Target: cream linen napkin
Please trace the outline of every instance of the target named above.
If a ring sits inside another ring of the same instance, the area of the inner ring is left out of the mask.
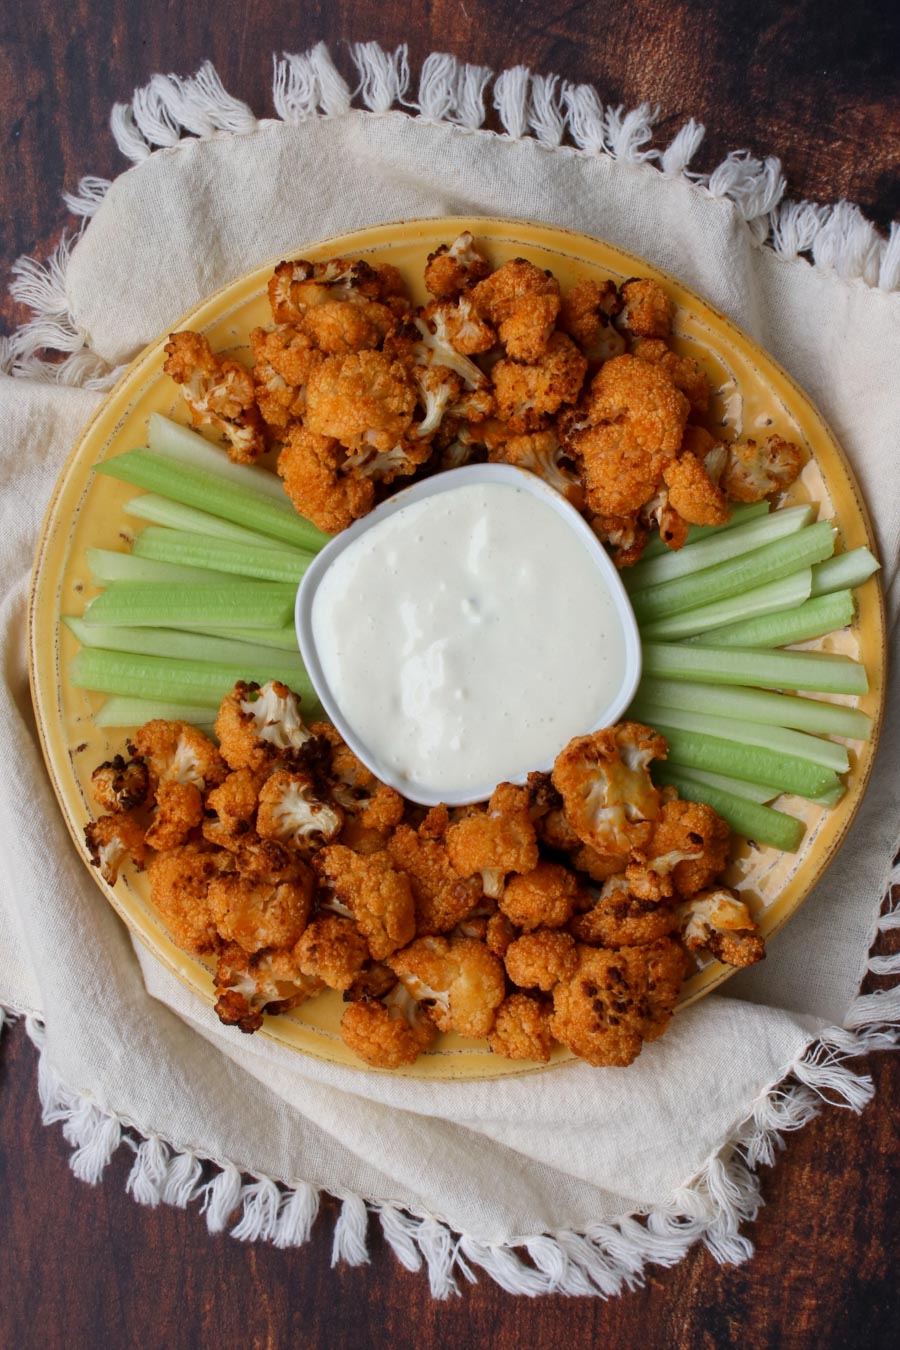
[[[411,1270],[427,1264],[433,1292],[443,1296],[478,1265],[513,1292],[613,1293],[638,1280],[645,1261],[673,1263],[700,1237],[720,1260],[741,1261],[752,1249],[738,1228],[760,1205],[755,1165],[771,1160],[777,1133],[808,1120],[826,1093],[860,1109],[872,1087],[845,1062],[864,1049],[891,1044],[900,1012],[898,992],[857,997],[898,841],[898,719],[889,715],[873,780],[852,833],[816,894],[772,943],[768,960],[690,1010],[626,1072],[573,1065],[502,1083],[427,1083],[348,1070],[302,1058],[269,1041],[229,1032],[125,933],[72,847],[42,768],[28,695],[24,638],[29,569],[41,517],[66,453],[116,368],[201,298],[243,271],[325,235],[400,217],[487,214],[545,220],[606,238],[669,268],[754,335],[814,397],[848,451],[876,524],[896,654],[900,494],[896,457],[900,410],[893,392],[900,355],[900,248],[882,242],[854,208],[783,204],[779,165],[734,154],[707,179],[686,172],[703,130],[690,122],[662,155],[647,151],[649,112],[603,109],[593,89],[563,87],[519,68],[499,76],[492,89],[505,135],[479,131],[489,73],[439,55],[424,64],[413,116],[388,110],[409,88],[405,57],[367,44],[352,51],[362,76],[359,111],[324,49],[276,62],[276,120],[263,122],[223,91],[209,66],[192,80],[157,77],[112,117],[118,143],[136,164],[110,185],[87,179],[73,205],[91,220],[72,250],[64,246],[48,266],[20,263],[17,292],[35,308],[35,320],[7,343],[0,385],[0,551],[5,702],[1,716],[0,1003],[25,1014],[42,1050],[40,1085],[47,1119],[64,1120],[77,1174],[95,1181],[123,1136],[137,1152],[129,1187],[145,1203],[203,1201],[211,1227],[291,1245],[308,1237],[321,1189],[344,1199],[334,1238],[335,1259],[366,1260],[366,1224],[375,1212],[396,1255]],[[67,353],[54,373],[40,362],[41,346]],[[875,967],[896,974],[896,958]]]

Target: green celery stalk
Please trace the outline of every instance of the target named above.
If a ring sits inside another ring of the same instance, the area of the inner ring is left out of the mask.
[[[218,709],[217,703],[207,706],[164,702],[156,700],[112,696],[106,699],[94,718],[95,724],[101,727],[139,727],[152,720],[181,721],[190,723],[202,729],[212,729]]]
[[[71,664],[71,681],[76,687],[123,696],[217,707],[238,681],[256,681],[262,684],[271,679],[282,681],[302,698],[305,713],[311,708],[318,712],[317,700],[308,677],[294,667],[277,661],[238,667],[228,664],[191,661],[89,648],[81,648]]]
[[[174,501],[154,493],[144,493],[125,502],[123,509],[126,514],[145,520],[153,524],[247,544],[294,553],[292,546],[240,526],[179,502]]]
[[[866,742],[871,734],[871,719],[859,710],[819,699],[807,698],[742,687],[720,686],[683,679],[654,678],[646,673],[636,694],[639,701],[654,708],[672,708],[737,718],[750,722],[759,722]]]
[[[199,568],[140,558],[133,554],[89,547],[86,551],[86,557],[92,578],[96,583],[106,585],[110,583],[124,581],[155,583],[165,586],[220,583],[230,583],[232,577],[225,573],[204,571]]]
[[[847,657],[822,653],[721,647],[710,645],[647,643],[643,647],[643,670],[647,675],[670,679],[684,679],[718,684],[755,685],[776,689],[806,690],[848,695],[863,694],[869,689],[865,666]]]
[[[811,568],[807,567],[788,576],[719,601],[662,618],[641,627],[642,640],[678,640],[725,627],[734,627],[738,623],[745,624],[760,616],[765,616],[799,606],[809,597],[811,583]],[[766,644],[742,644],[747,645],[770,645]]]
[[[673,760],[687,768],[727,774],[753,783],[768,784],[782,791],[805,797],[818,795],[836,786],[837,777],[834,772],[808,760],[756,746],[744,745],[704,733],[682,730],[657,721],[654,728],[666,739]]]
[[[679,550],[666,549],[661,556],[647,558],[647,549],[640,560],[630,568],[623,569],[623,581],[629,593],[716,565],[790,535],[810,524],[815,517],[816,508],[812,506],[799,506],[776,511],[768,514],[764,511],[733,527],[706,527],[710,532],[693,542],[694,526],[689,534],[687,543]]]
[[[862,584],[881,567],[867,547],[859,547],[831,558],[813,567],[813,580],[811,594],[814,597],[845,589],[852,589]]]
[[[690,526],[686,542],[681,551],[711,536],[725,532],[767,513],[770,508],[769,502],[764,500],[756,503],[730,503],[731,513],[729,521],[722,525],[714,526]],[[673,552],[658,534],[652,536],[645,547],[640,562],[667,555]]]
[[[727,821],[732,830],[757,843],[769,845],[785,852],[797,852],[805,830],[802,822],[787,814],[692,779],[664,763],[658,762],[653,765],[653,776],[659,784],[673,786],[683,799],[706,803]]]
[[[695,769],[688,769],[667,758],[666,766],[677,772],[685,778],[697,783],[718,789],[760,804],[768,803],[780,794],[770,786],[751,783],[721,774]]]
[[[834,543],[834,529],[830,522],[822,521],[749,552],[694,573],[632,592],[629,596],[640,625],[736,595],[786,576],[830,556]]]
[[[185,586],[126,581],[115,583],[89,603],[83,616],[85,623],[111,626],[192,627],[196,624],[219,627],[278,628],[286,625],[293,612],[296,588],[278,583],[239,581],[229,578],[228,583]]]
[[[63,621],[84,646],[115,651],[235,665],[265,663],[275,661],[285,669],[295,666],[301,672],[305,669],[295,641],[293,654],[287,651],[276,654],[271,646],[239,640],[224,635],[212,637],[192,632],[164,628],[91,625],[75,616],[63,616]]]
[[[722,740],[735,742],[738,747],[746,745],[761,747],[777,754],[785,754],[810,761],[839,774],[849,770],[849,760],[846,748],[834,742],[800,731],[703,713],[654,707],[638,699],[633,703],[628,715],[655,728],[659,723],[688,732],[714,736]]]
[[[213,638],[222,637],[252,643],[261,647],[273,648],[292,653],[298,652],[298,641],[295,627],[292,623],[281,628],[265,629],[257,629],[237,627],[230,629],[220,629],[198,625],[192,627],[191,631],[200,634],[206,634]]]
[[[809,799],[813,803],[829,809],[838,804],[846,793],[847,789],[846,785],[843,781],[839,781],[839,783],[830,789]]]
[[[256,546],[158,526],[149,525],[136,538],[133,549],[134,555],[177,565],[185,565],[248,577],[298,584],[315,555]]]
[[[260,466],[239,464],[230,459],[225,448],[210,441],[199,432],[154,412],[149,418],[148,427],[149,448],[156,454],[164,455],[181,463],[209,470],[252,492],[267,495],[282,506],[287,502],[280,480],[269,470]]]
[[[786,646],[819,637],[849,625],[853,621],[855,606],[852,592],[848,589],[810,599],[794,608],[746,619],[687,639],[692,643],[708,641],[720,646],[761,648]]]

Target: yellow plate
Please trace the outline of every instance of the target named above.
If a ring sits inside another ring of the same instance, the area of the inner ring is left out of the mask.
[[[731,322],[675,280],[642,260],[606,243],[563,230],[510,221],[458,218],[393,223],[298,247],[295,255],[319,261],[342,253],[399,266],[417,302],[427,299],[421,279],[426,255],[467,227],[478,235],[495,265],[520,255],[552,270],[564,287],[583,276],[621,280],[637,275],[658,277],[678,306],[675,346],[700,358],[716,390],[709,421],[745,435],[777,433],[805,445],[811,457],[790,499],[819,501],[822,515],[837,520],[843,548],[875,544],[866,512],[847,461],[821,416],[788,375]],[[29,638],[32,691],[45,760],[69,829],[87,863],[82,830],[89,818],[91,769],[121,750],[125,736],[96,728],[94,718],[102,697],[72,687],[65,675],[78,644],[58,616],[81,612],[94,592],[85,558],[86,548],[121,549],[129,545],[133,528],[121,505],[136,493],[130,486],[90,472],[98,461],[145,442],[148,415],[158,412],[188,421],[179,392],[162,371],[164,336],[137,357],[84,431],[61,475],[43,527],[32,585]],[[849,790],[838,807],[826,812],[794,798],[784,805],[808,823],[804,843],[796,856],[743,845],[730,877],[750,899],[765,936],[770,937],[799,907],[834,856],[859,805],[873,761],[882,708],[885,655],[884,612],[879,586],[874,578],[860,589],[857,625],[823,641],[824,649],[849,653],[866,662],[872,688],[864,698],[848,700],[874,718],[874,734],[867,746],[852,745]],[[203,330],[215,350],[246,357],[250,329],[271,323],[265,288],[273,263],[222,288],[172,327]],[[213,1003],[211,968],[177,948],[150,902],[145,876],[129,873],[109,888],[92,868],[92,874],[120,916],[159,960],[205,1002]],[[328,993],[285,1016],[266,1019],[262,1033],[298,1051],[334,1062],[362,1067],[341,1042],[338,1030],[342,1007],[339,995]],[[416,1077],[470,1079],[514,1075],[542,1068],[492,1056],[485,1044],[444,1035],[433,1050],[405,1072]],[[709,992],[733,972],[715,960],[687,978],[679,1007]],[[571,1057],[560,1049],[552,1063]]]

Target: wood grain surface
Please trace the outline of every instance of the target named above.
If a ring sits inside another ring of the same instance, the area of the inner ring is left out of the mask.
[[[758,1252],[740,1268],[719,1267],[703,1249],[616,1300],[511,1298],[485,1278],[446,1304],[430,1300],[426,1279],[403,1271],[377,1236],[367,1267],[330,1269],[331,1214],[325,1214],[307,1247],[286,1252],[209,1236],[199,1212],[139,1208],[124,1192],[130,1157],[122,1148],[96,1189],[74,1180],[60,1129],[41,1125],[35,1084],[36,1055],[20,1025],[0,1040],[0,1350],[65,1347],[253,1348],[491,1346],[692,1348],[888,1347],[900,1344],[900,1298],[897,1287],[900,1058],[874,1055],[863,1067],[877,1084],[877,1099],[861,1116],[831,1108],[788,1143],[776,1169],[762,1173],[765,1206],[749,1231]],[[361,0],[266,0],[254,5],[228,0],[144,4],[98,0],[0,0],[0,259],[5,273],[19,252],[45,256],[70,218],[58,195],[88,173],[112,177],[125,167],[107,131],[109,109],[157,70],[189,73],[209,56],[228,87],[261,114],[271,114],[271,54],[327,40],[349,77],[346,41],[408,42],[414,68],[433,49],[498,69],[518,63],[596,85],[607,102],[660,104],[662,141],[691,114],[708,125],[707,139],[695,167],[709,168],[733,147],[782,157],[794,194],[828,202],[847,196],[885,227],[900,208],[900,88],[896,79],[900,31],[896,3],[651,0],[559,4],[549,0],[384,0],[376,7]],[[0,306],[7,329],[24,317],[7,297]],[[881,950],[900,949],[899,932]]]

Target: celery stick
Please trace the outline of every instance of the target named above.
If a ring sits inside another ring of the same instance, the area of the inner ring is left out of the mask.
[[[285,496],[282,504],[269,496],[244,487],[215,471],[178,461],[145,449],[133,449],[94,466],[96,471],[200,509],[308,551],[317,551],[328,538],[296,513]]]
[[[837,777],[834,772],[810,761],[757,746],[743,745],[703,733],[689,732],[656,721],[655,728],[666,740],[673,760],[689,769],[698,769],[725,774],[758,784],[769,784],[775,788],[804,797],[815,796],[836,786]]]
[[[287,623],[293,612],[296,588],[278,583],[238,581],[230,577],[227,584],[176,586],[126,581],[115,583],[89,603],[83,618],[88,624],[163,627],[181,627],[199,624],[218,627],[279,628]]]
[[[641,626],[641,637],[645,640],[677,640],[725,627],[740,626],[760,616],[768,616],[800,606],[809,596],[811,584],[811,568],[807,567],[788,576],[727,598],[657,620]],[[743,645],[779,645],[763,643],[748,643]],[[709,640],[717,641],[715,636]]]
[[[845,773],[849,767],[848,753],[844,746],[804,732],[780,727],[711,715],[707,712],[693,712],[655,707],[638,699],[632,705],[628,715],[654,727],[660,722],[680,730],[718,737],[723,740],[733,741],[739,746],[746,745],[762,747],[777,754],[786,754],[811,761],[837,773]]]
[[[749,688],[719,686],[679,679],[671,680],[646,676],[639,687],[637,698],[643,703],[655,708],[673,708],[738,718],[750,722],[759,722],[862,741],[868,740],[871,733],[871,719],[859,710],[821,700],[787,695]]]
[[[833,550],[834,530],[830,522],[823,521],[744,554],[694,573],[629,593],[639,623],[645,623],[745,592],[753,588],[789,575],[829,556]]]
[[[707,641],[730,647],[751,647],[755,648],[780,647],[825,635],[852,623],[856,605],[851,590],[843,590],[810,599],[795,608],[743,620],[687,639],[692,643]]]
[[[267,580],[298,584],[314,556],[309,553],[291,552],[213,538],[209,536],[150,525],[135,539],[133,550],[135,556],[177,565],[183,565]]]
[[[647,675],[670,679],[686,679],[714,684],[757,685],[770,688],[827,692],[846,695],[863,694],[869,689],[865,666],[847,657],[822,653],[732,648],[709,645],[646,643],[643,647],[643,670]]]
[[[133,554],[89,547],[86,551],[86,558],[93,580],[99,584],[126,581],[156,583],[166,586],[181,584],[209,584],[214,582],[231,583],[230,574],[202,570],[196,567],[179,565],[137,557]]]
[[[151,720],[184,721],[203,728],[212,728],[218,708],[218,703],[207,706],[172,703],[144,699],[113,696],[107,698],[94,718],[95,725],[102,727],[138,727]]]
[[[686,543],[680,552],[711,536],[728,531],[753,519],[766,514],[770,508],[769,502],[764,500],[756,503],[730,503],[731,513],[729,521],[722,525],[714,526],[690,526]],[[641,558],[641,562],[662,556],[668,556],[672,551],[657,533],[648,541]]]
[[[866,547],[859,547],[831,558],[813,567],[813,581],[811,595],[815,597],[847,588],[851,589],[862,584],[880,568],[880,564]]]
[[[206,634],[212,637],[225,637],[255,644],[262,647],[273,648],[294,653],[298,651],[298,641],[295,627],[292,623],[281,628],[267,629],[256,629],[236,627],[232,629],[222,629],[198,625],[191,626],[191,631],[200,634]]]
[[[694,782],[718,789],[760,804],[768,803],[780,794],[770,786],[762,785],[746,782],[721,774],[695,769],[687,769],[668,758],[665,762],[668,767]]]
[[[145,520],[154,524],[234,541],[294,553],[292,546],[219,518],[208,513],[153,493],[145,493],[126,502],[123,508],[126,514]]]
[[[179,462],[210,470],[251,491],[265,494],[282,505],[287,501],[280,480],[270,470],[256,466],[239,464],[229,459],[225,448],[210,441],[199,432],[154,412],[148,420],[148,432],[149,448],[156,454],[164,455]]]
[[[706,784],[699,783],[662,762],[653,764],[653,776],[660,784],[674,786],[683,799],[706,803],[727,821],[732,830],[760,844],[767,844],[786,852],[796,852],[802,839],[805,828],[802,822],[791,816]]]
[[[732,528],[706,527],[713,531],[694,543],[692,527],[686,544],[678,551],[666,549],[662,556],[648,559],[646,549],[643,558],[632,567],[622,570],[623,582],[629,592],[702,570],[785,537],[810,524],[815,517],[816,508],[812,506],[799,506],[759,515]]]
[[[318,706],[314,692],[307,676],[292,666],[278,661],[247,666],[191,661],[86,648],[82,648],[71,663],[70,680],[77,687],[124,696],[184,703],[217,706],[238,681],[256,681],[260,683],[275,679],[285,683],[303,699],[305,711]]]
[[[224,635],[213,637],[197,633],[166,628],[138,627],[105,627],[86,623],[83,619],[64,615],[62,620],[84,646],[115,651],[235,665],[264,663],[276,661],[285,668],[295,667],[303,672],[304,666],[295,642],[293,652],[282,652],[258,643],[238,640]]]
[[[809,799],[813,803],[829,809],[837,804],[843,797],[846,793],[847,789],[845,782],[840,782],[830,789]]]

